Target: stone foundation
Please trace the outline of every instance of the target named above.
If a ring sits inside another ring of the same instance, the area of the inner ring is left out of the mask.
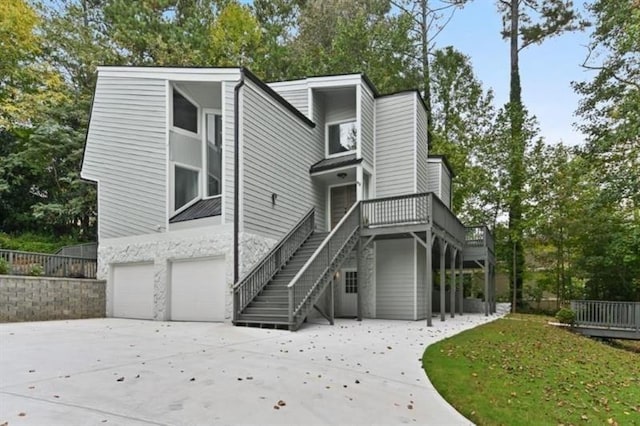
[[[89,279],[80,279],[45,277],[35,277],[0,275],[0,322],[37,321],[105,317],[105,281],[100,281]]]

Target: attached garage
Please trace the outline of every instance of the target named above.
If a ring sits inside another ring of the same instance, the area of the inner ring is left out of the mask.
[[[225,311],[226,283],[226,265],[224,256],[214,258],[179,260],[171,262],[170,281],[170,319],[181,321],[224,321]]]
[[[153,264],[149,263],[143,264],[120,264],[112,265],[113,293],[113,317],[125,318],[148,319],[153,319],[154,313],[154,271]]]

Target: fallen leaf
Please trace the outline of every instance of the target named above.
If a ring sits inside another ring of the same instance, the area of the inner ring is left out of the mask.
[[[277,403],[278,406],[282,407],[286,405],[285,401],[281,400],[280,399]]]
[[[277,410],[281,409],[280,408],[278,405],[274,405],[274,407],[273,408]]]
[[[413,409],[413,405],[412,404],[408,404],[407,407],[410,411],[411,410]]]
[[[190,377],[190,382],[194,382],[196,380],[193,376],[191,379]]]
[[[117,382],[122,382],[126,379],[123,377],[121,377],[117,379]]]
[[[17,415],[20,417],[22,417],[26,416],[26,413],[25,412],[21,412]]]

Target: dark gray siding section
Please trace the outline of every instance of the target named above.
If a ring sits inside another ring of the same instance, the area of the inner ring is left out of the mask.
[[[434,192],[439,198],[441,194],[440,181],[440,174],[441,166],[438,160],[430,159],[427,164],[427,192]]]
[[[405,93],[376,99],[376,152],[375,156],[376,196],[381,197],[413,193],[415,188],[415,153],[414,142],[415,132],[414,119],[415,111],[413,99],[414,93]]]
[[[416,247],[416,262],[417,278],[416,276],[417,296],[416,300],[417,308],[417,319],[422,319],[426,318],[426,276],[425,278],[426,270],[426,251],[425,247],[415,241]]]
[[[426,112],[421,102],[417,98],[419,96],[416,92],[415,97],[416,97],[416,128],[417,136],[416,159],[416,168],[417,192],[422,193],[428,191],[428,179],[427,172],[428,150],[427,121]]]
[[[241,170],[241,215],[242,219],[241,230],[277,239],[283,236],[311,207],[320,205],[323,195],[313,183],[309,174],[309,167],[323,158],[322,146],[314,142],[314,130],[274,100],[253,82],[247,81],[242,89],[241,120],[242,135]],[[277,195],[276,204],[272,205],[272,193]]]
[[[365,85],[361,85],[361,144],[362,142],[361,152],[364,163],[371,168],[373,167],[374,163],[374,113],[375,103],[373,95]]]
[[[399,239],[397,240],[384,240],[376,242],[376,317],[383,319],[401,319],[410,320],[414,318],[415,289],[414,284],[414,239]]]
[[[451,176],[449,172],[444,163],[441,163],[441,199],[447,207],[451,208],[450,204],[451,198]]]
[[[100,239],[152,233],[164,228],[167,220],[166,191],[166,80],[157,79],[98,77],[82,170],[82,177],[99,181],[98,190],[99,210],[98,214]]]
[[[231,82],[227,81],[222,84],[223,98],[224,146],[223,144],[224,155],[223,194],[224,202],[222,207],[223,211],[224,223],[233,223],[234,207],[234,191],[235,187],[234,178],[234,166],[235,144],[234,125],[235,101],[234,97],[235,93],[235,88],[238,82]]]

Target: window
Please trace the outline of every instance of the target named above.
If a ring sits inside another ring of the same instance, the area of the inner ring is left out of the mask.
[[[198,133],[198,108],[174,88],[173,91],[173,126],[193,133]]]
[[[198,186],[199,178],[199,171],[194,169],[186,168],[181,166],[175,165],[174,188],[174,210],[178,210],[199,196]]]
[[[357,129],[355,121],[333,124],[328,126],[328,151],[329,155],[355,150],[357,139]]]
[[[358,290],[357,276],[357,272],[355,271],[346,271],[345,274],[345,293],[348,294],[357,294]]]
[[[213,196],[220,195],[222,190],[221,186],[222,182],[222,117],[218,114],[206,114],[206,161],[207,179],[206,196]]]

